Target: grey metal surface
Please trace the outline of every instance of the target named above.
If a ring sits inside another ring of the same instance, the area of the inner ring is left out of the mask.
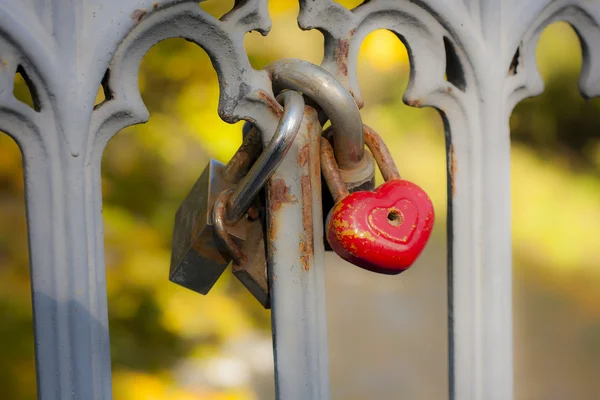
[[[267,72],[253,70],[243,48],[243,36],[254,29],[266,35],[270,27],[266,0],[243,0],[219,21],[202,11],[194,1],[108,0],[4,0],[0,2],[0,128],[15,139],[23,151],[33,298],[38,389],[40,400],[106,400],[111,398],[109,342],[104,261],[100,162],[105,145],[112,136],[125,126],[146,121],[148,114],[137,87],[137,71],[143,55],[159,40],[181,36],[202,46],[212,58],[220,83],[219,115],[226,121],[250,120],[261,129],[265,143],[276,129],[280,107],[275,101]],[[513,398],[510,203],[510,146],[508,118],[512,109],[521,99],[541,93],[543,85],[535,66],[535,48],[541,30],[555,20],[566,20],[576,28],[584,48],[580,88],[586,98],[600,94],[600,3],[596,0],[427,0],[421,1],[371,0],[351,12],[331,0],[300,0],[299,24],[303,29],[320,29],[325,35],[324,68],[332,74],[362,103],[356,72],[357,54],[364,37],[375,29],[388,29],[398,34],[409,49],[412,71],[404,101],[411,105],[436,107],[445,119],[447,140],[449,217],[449,258],[450,398],[464,400],[509,400]],[[323,309],[323,283],[320,279],[321,251],[317,240],[309,271],[297,286],[293,282],[298,255],[298,237],[302,230],[297,213],[304,202],[298,201],[275,212],[274,226],[285,223],[288,228],[267,239],[279,249],[289,249],[293,261],[275,255],[271,259],[278,387],[282,399],[295,388],[297,398],[326,398],[327,388]],[[13,78],[20,65],[30,79],[37,106],[35,111],[13,98]],[[295,180],[300,170],[291,156],[279,169],[280,177],[295,197],[302,191]],[[94,97],[105,75],[106,101],[94,110]],[[516,70],[509,68],[518,50]],[[315,210],[319,210],[317,198],[311,199]],[[277,188],[271,179],[270,194]]]
[[[271,295],[272,321],[274,346],[276,395],[278,399],[293,400],[313,399],[318,400],[329,399],[329,358],[326,314],[324,248],[321,238],[323,234],[320,188],[319,139],[321,129],[316,111],[307,109],[300,131],[287,157],[270,181],[267,199],[267,227],[268,273]]]

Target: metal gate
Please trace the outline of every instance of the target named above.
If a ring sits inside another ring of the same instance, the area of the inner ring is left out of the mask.
[[[196,1],[110,0],[1,0],[0,5],[0,128],[14,138],[23,153],[35,328],[36,363],[39,399],[46,400],[80,399],[106,400],[111,398],[111,369],[103,240],[100,162],[106,143],[123,127],[147,121],[148,115],[137,86],[138,65],[147,51],[162,39],[181,37],[198,44],[208,53],[220,78],[219,116],[228,123],[247,119],[260,129],[266,142],[275,130],[279,119],[270,72],[251,68],[242,40],[250,30],[267,34],[271,26],[266,0],[236,0],[234,9],[218,20],[201,10]],[[541,93],[544,87],[535,66],[535,47],[541,31],[553,21],[565,20],[575,28],[582,42],[584,60],[579,87],[585,98],[600,95],[600,2],[585,0],[368,0],[352,11],[331,0],[300,0],[299,27],[319,30],[326,36],[323,66],[363,106],[355,68],[361,41],[375,29],[388,29],[399,36],[410,52],[411,76],[404,102],[415,107],[430,106],[439,110],[446,127],[448,185],[450,398],[460,400],[509,400],[513,398],[512,288],[510,214],[510,143],[508,119],[514,106],[522,99]],[[322,237],[320,188],[320,179],[310,162],[297,162],[306,144],[310,161],[319,160],[312,127],[305,122],[289,154],[270,181],[269,194],[275,202],[276,182],[283,184],[298,201],[271,208],[268,218],[271,245],[279,250],[269,259],[277,395],[281,399],[325,399],[329,397],[323,247],[319,240],[307,247],[305,239]],[[13,98],[13,78],[18,69],[26,76],[33,93],[35,109],[31,109]],[[107,100],[95,108],[94,101],[99,84],[103,86]]]

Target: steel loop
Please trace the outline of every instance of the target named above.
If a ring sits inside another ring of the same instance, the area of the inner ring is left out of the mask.
[[[212,214],[212,219],[214,230],[214,236],[227,251],[237,265],[241,265],[244,264],[247,258],[234,241],[227,231],[224,215],[226,213],[227,203],[233,193],[233,189],[229,189],[220,193],[213,207]]]
[[[271,63],[264,68],[270,73],[275,93],[285,89],[295,90],[301,92],[320,106],[330,120],[334,133],[334,140],[335,156],[340,168],[344,170],[354,169],[364,158],[364,146],[362,120],[359,110],[353,97],[336,78],[319,66],[306,61],[294,59],[283,59]]]
[[[299,93],[289,90],[281,93],[276,99],[285,107],[277,128],[270,141],[249,171],[240,181],[226,203],[225,217],[227,224],[235,224],[243,217],[257,194],[276,170],[289,150],[299,130],[304,114],[304,99]]]

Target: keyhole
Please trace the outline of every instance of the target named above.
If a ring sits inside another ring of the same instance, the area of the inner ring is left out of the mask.
[[[387,218],[390,225],[394,226],[398,226],[402,223],[403,219],[401,214],[398,212],[394,210],[393,210],[388,213]]]

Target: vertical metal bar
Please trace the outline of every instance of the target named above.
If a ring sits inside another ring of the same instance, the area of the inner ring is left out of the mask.
[[[449,182],[449,271],[448,276],[450,356],[450,398],[454,400],[509,400],[513,398],[513,332],[512,309],[512,270],[510,172],[510,139],[508,122],[502,98],[501,71],[490,69],[490,75],[482,80],[481,99],[464,119],[449,113],[453,134],[448,150]]]
[[[93,160],[85,156],[74,156],[59,146],[61,141],[55,140],[43,146],[31,140],[23,149],[24,159],[32,292],[38,390],[38,400],[62,400],[71,399],[108,400],[112,399],[110,354],[105,271],[104,266],[99,157],[88,154]]]
[[[283,162],[268,184],[267,211],[268,262],[271,297],[274,347],[276,393],[277,399],[288,400],[323,400],[329,398],[329,371],[325,293],[324,257],[319,152],[320,126],[317,113],[307,106],[303,123],[292,148]]]

